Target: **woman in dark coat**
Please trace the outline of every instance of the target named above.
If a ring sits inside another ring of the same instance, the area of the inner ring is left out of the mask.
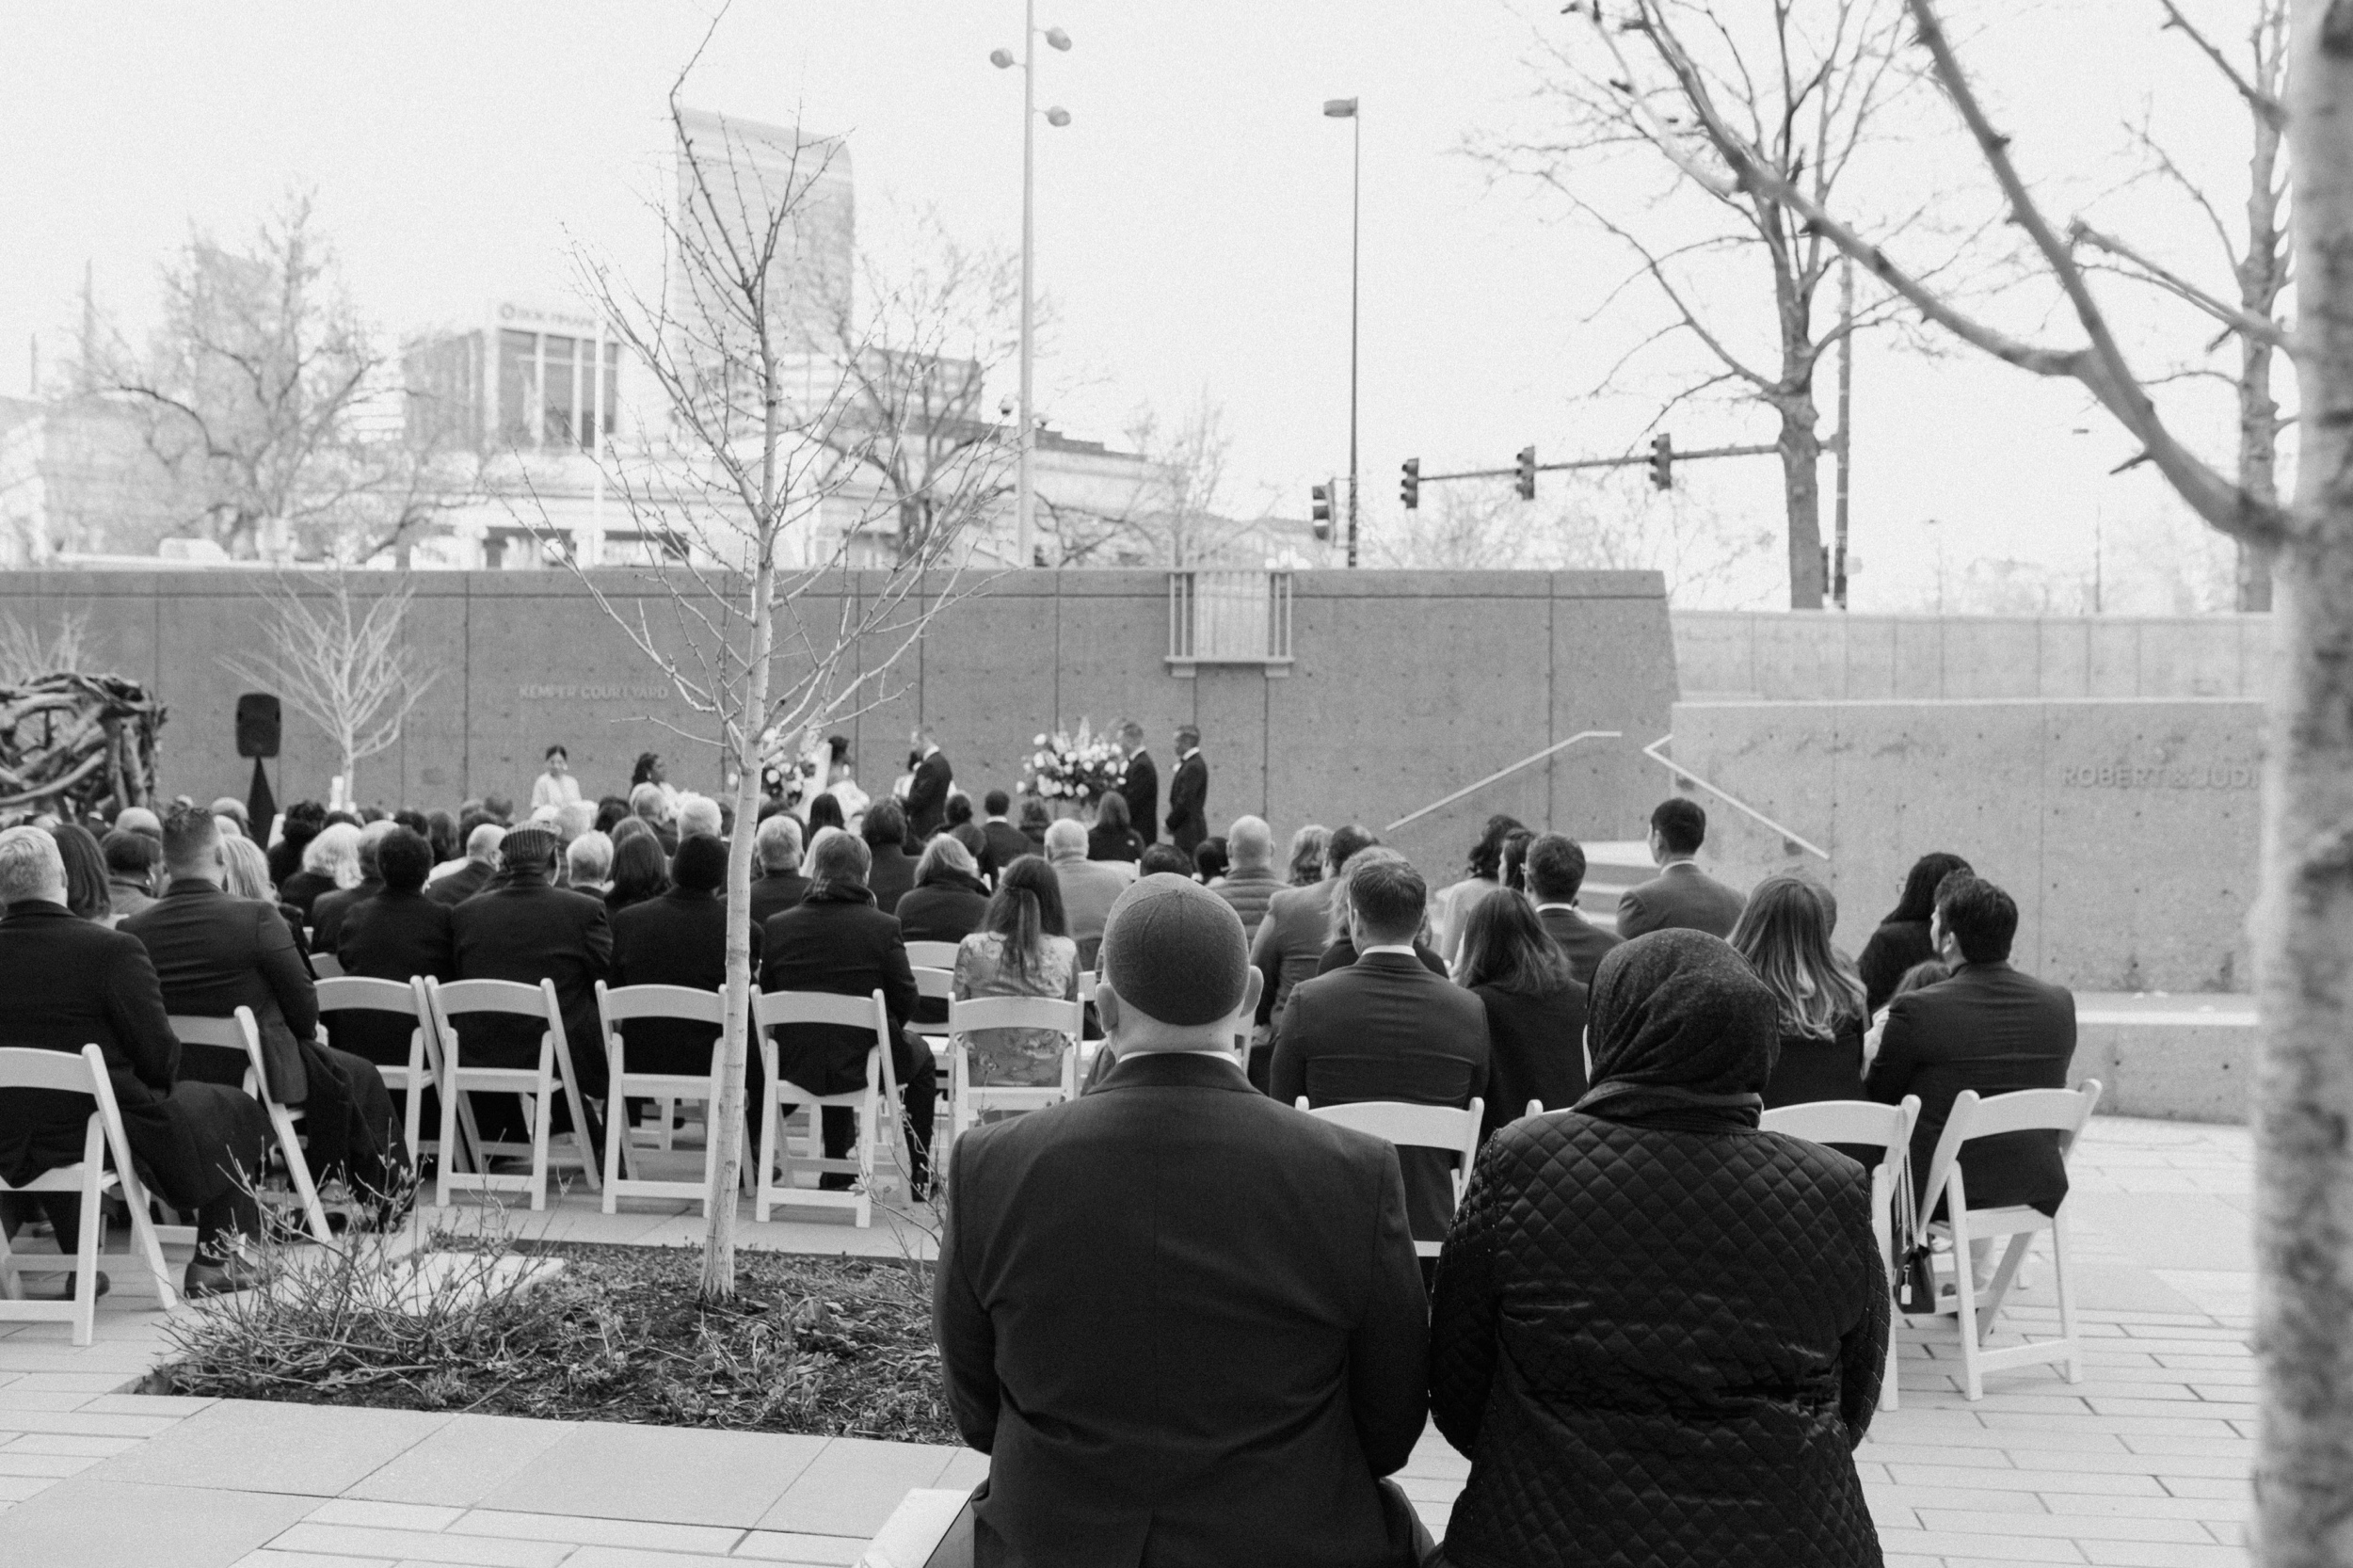
[[[1908,873],[1897,906],[1887,915],[1866,943],[1856,964],[1865,989],[1865,1015],[1874,1015],[1890,1000],[1900,978],[1914,965],[1939,957],[1929,934],[1937,886],[1949,874],[1973,871],[1969,863],[1957,855],[1934,851],[1918,858]]]
[[[1092,861],[1123,861],[1132,864],[1139,862],[1144,846],[1143,837],[1132,827],[1128,806],[1124,798],[1114,792],[1104,794],[1099,806],[1096,824],[1089,830],[1087,858]]]
[[[1573,1106],[1588,1089],[1582,1044],[1587,1018],[1587,988],[1577,981],[1566,955],[1546,933],[1527,898],[1495,887],[1468,903],[1461,924],[1462,984],[1481,999],[1486,1013],[1491,1052],[1482,1139],[1525,1114],[1529,1100],[1540,1100],[1548,1112]]]
[[[1775,999],[1727,943],[1697,932],[1666,929],[1620,945],[1602,961],[1591,992],[1589,1037],[1594,1084],[1575,1109],[1514,1122],[1487,1142],[1436,1270],[1431,1359],[1432,1413],[1440,1431],[1472,1464],[1444,1545],[1453,1568],[1492,1568],[1621,1556],[1660,1568],[1876,1568],[1882,1557],[1852,1459],[1878,1400],[1889,1323],[1890,1293],[1872,1232],[1865,1174],[1843,1156],[1757,1127],[1776,1032]]]
[[[1729,940],[1776,998],[1778,1040],[1775,1062],[1763,1093],[1765,1109],[1818,1101],[1863,1099],[1865,988],[1853,969],[1830,942],[1832,920],[1827,891],[1804,877],[1779,873],[1753,888]]]

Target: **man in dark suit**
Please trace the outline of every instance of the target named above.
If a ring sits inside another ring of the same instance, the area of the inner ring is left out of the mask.
[[[1616,935],[1625,941],[1659,929],[1692,929],[1722,938],[1729,936],[1745,904],[1744,895],[1701,872],[1694,859],[1705,838],[1706,815],[1698,803],[1678,795],[1660,802],[1652,814],[1648,843],[1654,861],[1661,867],[1661,875],[1621,894]]]
[[[936,1071],[929,1045],[907,1031],[920,999],[897,919],[878,908],[866,882],[872,856],[865,840],[840,834],[827,839],[814,856],[811,889],[799,904],[771,919],[764,929],[760,981],[761,991],[790,990],[861,996],[883,990],[890,1034],[888,1045],[905,1106],[911,1183],[920,1196],[928,1184],[928,1155],[936,1093]],[[776,1032],[779,1077],[818,1096],[848,1093],[862,1086],[872,1032],[824,1025],[780,1026]],[[856,1138],[855,1112],[829,1107],[822,1114],[824,1149],[828,1158],[846,1158]],[[764,1101],[755,1088],[753,1135],[758,1137]],[[820,1184],[846,1188],[847,1176],[825,1176]]]
[[[375,898],[384,888],[377,856],[382,843],[399,825],[391,819],[382,819],[363,828],[358,853],[362,880],[353,888],[321,894],[312,904],[311,917],[311,951],[315,953],[335,953],[338,936],[350,910],[359,903]]]
[[[946,806],[953,775],[952,764],[925,727],[917,727],[912,733],[912,744],[920,759],[912,775],[905,803],[907,832],[911,840],[918,846],[943,826]]]
[[[1956,874],[1941,885],[1931,923],[1934,941],[1957,966],[1949,980],[1895,998],[1865,1089],[1868,1098],[1891,1105],[1914,1093],[1923,1102],[1910,1147],[1914,1181],[1924,1181],[1954,1101],[1963,1089],[1989,1096],[2024,1089],[2064,1087],[2076,1036],[2074,1000],[2067,989],[2028,977],[2008,963],[2017,920],[2016,905],[2004,890],[1978,877]],[[1976,1141],[1966,1146],[1960,1160],[1970,1208],[2025,1206],[2055,1213],[2069,1186],[2054,1132],[2030,1130]]]
[[[1169,809],[1166,820],[1171,840],[1190,858],[1209,834],[1206,806],[1209,784],[1209,767],[1199,749],[1199,731],[1190,725],[1177,728],[1175,741],[1179,764],[1169,790]]]
[[[1538,836],[1529,846],[1523,863],[1523,873],[1542,926],[1567,956],[1578,984],[1590,987],[1600,960],[1622,938],[1590,922],[1576,905],[1588,864],[1582,847],[1563,834],[1548,833]]]
[[[779,812],[760,822],[755,833],[755,851],[761,872],[750,886],[751,926],[757,934],[770,918],[798,904],[808,889],[809,882],[800,872],[804,845],[799,823],[788,814]]]
[[[454,961],[458,979],[501,979],[536,985],[552,979],[580,1092],[585,1100],[603,1097],[607,1075],[594,995],[594,982],[608,977],[613,936],[602,900],[552,884],[562,843],[556,835],[538,826],[509,829],[500,843],[502,885],[458,904],[453,915]],[[542,1026],[532,1019],[486,1016],[469,1019],[460,1032],[469,1062],[485,1066],[536,1067]],[[553,1126],[567,1128],[568,1108],[559,1095]],[[588,1128],[592,1146],[601,1147],[601,1128]]]
[[[136,937],[71,915],[65,906],[65,871],[55,839],[43,829],[16,826],[0,835],[0,1045],[77,1053],[89,1042],[101,1046],[133,1158],[156,1196],[197,1222],[197,1252],[184,1275],[188,1295],[205,1296],[255,1284],[257,1271],[232,1252],[235,1235],[260,1235],[260,1215],[245,1175],[261,1171],[272,1134],[264,1108],[234,1087],[180,1079],[181,1047],[169,1029],[163,997],[146,949]],[[15,1186],[81,1159],[90,1101],[39,1090],[0,1091],[0,1178]],[[79,1200],[69,1196],[40,1199],[61,1250],[76,1244]]]
[[[726,881],[728,846],[714,837],[695,833],[684,838],[670,865],[671,888],[662,895],[623,908],[613,917],[612,985],[665,984],[708,991],[722,990],[726,984],[727,906],[719,892]],[[709,1073],[717,1026],[669,1019],[635,1019],[621,1025],[632,1071],[692,1075]],[[761,929],[756,924],[750,934],[755,975],[761,948]]]
[[[1037,846],[1032,844],[1027,836],[1006,819],[1012,803],[1003,790],[990,790],[984,798],[984,820],[980,826],[989,851],[988,862],[1000,872],[1021,856],[1039,853]]]
[[[1417,1562],[1429,1547],[1401,1495],[1380,1480],[1405,1462],[1425,1422],[1426,1310],[1396,1161],[1382,1142],[1303,1116],[1255,1093],[1231,1055],[1259,989],[1237,915],[1211,892],[1172,875],[1152,875],[1120,895],[1106,937],[1097,1002],[1118,1065],[1081,1099],[974,1129],[953,1148],[952,1206],[935,1273],[935,1321],[950,1404],[968,1445],[991,1456],[989,1478],[971,1501],[974,1557],[979,1561],[1326,1565]]]
[[[307,1162],[320,1182],[339,1175],[379,1197],[391,1198],[408,1161],[392,1101],[374,1063],[318,1044],[315,984],[286,921],[271,904],[234,897],[225,890],[226,867],[216,820],[206,808],[175,807],[163,822],[163,842],[169,881],[163,899],[120,925],[146,947],[169,1014],[218,1018],[249,1007],[259,1027],[269,1092],[279,1102],[303,1111]],[[240,1084],[248,1064],[242,1052],[190,1046],[183,1050],[182,1076],[232,1085]]]
[[[467,836],[465,859],[459,869],[428,883],[424,895],[437,902],[453,907],[481,891],[496,872],[500,858],[500,843],[506,830],[499,824],[486,822],[476,824]]]
[[[1158,840],[1160,791],[1157,768],[1144,746],[1144,732],[1141,724],[1132,718],[1122,721],[1117,738],[1127,753],[1127,767],[1119,791],[1128,807],[1131,827],[1148,846]]]
[[[375,897],[349,910],[342,920],[333,952],[345,975],[406,983],[419,974],[444,981],[454,978],[454,909],[424,894],[424,878],[433,862],[430,841],[409,829],[397,827],[376,846],[376,859],[383,889]],[[379,1064],[406,1064],[413,1026],[396,1016],[344,1010],[328,1016],[330,1037],[334,1046]]]
[[[1286,1106],[1304,1094],[1314,1106],[1380,1100],[1462,1107],[1486,1091],[1490,1053],[1485,1010],[1478,998],[1425,967],[1413,947],[1426,907],[1427,888],[1417,872],[1401,858],[1358,855],[1345,872],[1351,934],[1359,955],[1352,966],[1305,982],[1293,989],[1278,1032],[1270,1074],[1272,1096]],[[1452,1157],[1437,1149],[1401,1149],[1400,1154],[1414,1236],[1419,1240],[1443,1240],[1453,1214]]]

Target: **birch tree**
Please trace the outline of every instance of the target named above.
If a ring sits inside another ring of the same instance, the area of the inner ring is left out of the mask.
[[[264,595],[275,615],[264,631],[267,651],[222,658],[223,666],[258,688],[275,692],[325,732],[335,747],[346,799],[358,800],[358,764],[397,744],[404,723],[443,674],[407,640],[405,624],[413,591],[408,585],[363,596],[341,569],[326,574],[324,594],[306,595],[293,580]]]

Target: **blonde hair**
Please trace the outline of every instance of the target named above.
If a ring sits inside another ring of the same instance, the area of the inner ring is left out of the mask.
[[[223,836],[220,840],[225,873],[224,882],[227,890],[235,896],[273,904],[277,903],[277,891],[269,874],[265,853],[252,840],[244,836]]]
[[[354,888],[362,880],[359,856],[362,829],[348,823],[340,823],[328,825],[306,845],[302,856],[301,871],[330,876],[339,889]]]
[[[1835,1033],[1841,1018],[1865,1015],[1866,992],[1850,963],[1831,945],[1832,918],[1828,891],[1805,877],[1785,873],[1767,878],[1752,891],[1729,940],[1778,1000],[1778,1030],[1784,1034],[1827,1039]]]

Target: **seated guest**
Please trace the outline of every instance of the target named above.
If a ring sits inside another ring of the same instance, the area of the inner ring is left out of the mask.
[[[1441,889],[1433,897],[1433,924],[1442,956],[1451,966],[1458,962],[1465,924],[1469,909],[1482,899],[1485,893],[1502,885],[1501,861],[1502,845],[1507,836],[1525,825],[1506,812],[1490,815],[1480,838],[1468,854],[1465,878]],[[1580,980],[1590,984],[1590,976],[1580,976]]]
[[[601,896],[609,917],[616,916],[628,907],[660,897],[669,888],[668,864],[658,838],[648,828],[616,838],[609,887]]]
[[[1133,868],[1126,863],[1091,860],[1087,853],[1087,830],[1076,821],[1065,819],[1053,823],[1046,832],[1046,856],[1058,882],[1071,937],[1077,944],[1082,968],[1093,963],[1104,933],[1104,923],[1114,902],[1134,880]]]
[[[1038,849],[1023,832],[1006,820],[1011,801],[1004,790],[990,790],[984,797],[984,819],[979,826],[989,850],[982,864],[1000,872],[1023,856],[1038,854]]]
[[[1263,976],[1259,1022],[1267,1026],[1267,1039],[1254,1045],[1249,1068],[1252,1082],[1265,1087],[1273,1041],[1292,990],[1301,981],[1314,977],[1330,939],[1332,903],[1340,872],[1353,855],[1378,842],[1369,829],[1350,824],[1336,831],[1302,828],[1293,840],[1293,888],[1274,891],[1253,938],[1252,962]],[[1320,834],[1322,856],[1321,879],[1304,887],[1297,885],[1298,860],[1304,842],[1315,841]]]
[[[67,873],[67,908],[76,918],[112,926],[116,921],[110,887],[104,856],[94,836],[79,824],[60,823],[48,829],[56,840]]]
[[[1022,856],[1007,867],[978,930],[961,940],[954,969],[952,996],[959,1000],[996,997],[1047,997],[1078,1000],[1079,957],[1077,944],[1067,936],[1060,885],[1049,865],[1035,856]],[[970,1081],[976,1085],[1039,1086],[1059,1082],[1063,1054],[1077,1043],[1057,1031],[1027,1029],[978,1029],[958,1043],[969,1052]]]
[[[486,816],[503,826],[512,827],[514,812],[512,800],[499,793],[489,793],[484,797],[482,808]]]
[[[1166,873],[1193,880],[1195,869],[1193,859],[1172,843],[1157,843],[1145,847],[1137,863],[1138,877]]]
[[[839,832],[819,842],[812,856],[812,887],[800,904],[772,918],[763,931],[760,988],[860,996],[883,990],[890,1032],[888,1046],[904,1101],[911,1194],[920,1198],[928,1185],[928,1155],[937,1090],[930,1045],[906,1029],[919,999],[897,919],[878,909],[865,880],[873,857],[866,840]],[[824,1025],[779,1026],[776,1032],[778,1076],[817,1096],[848,1093],[864,1086],[872,1032]],[[856,1136],[856,1112],[846,1108],[824,1108],[821,1116],[824,1151],[829,1159],[847,1158]],[[755,1090],[753,1134],[758,1137],[764,1098]],[[895,803],[876,800],[868,807],[866,821],[888,808],[895,813]],[[820,1184],[838,1189],[849,1186],[848,1176],[826,1175]]]
[[[264,903],[276,908],[300,952],[306,949],[302,937],[304,927],[299,911],[280,900],[268,875],[265,853],[250,840],[224,835],[221,841],[224,872],[223,887],[233,897]],[[315,975],[305,956],[305,968]]]
[[[1777,1000],[1779,1038],[1774,1063],[1763,1092],[1765,1109],[1817,1101],[1862,1099],[1865,1016],[1863,987],[1850,964],[1832,946],[1826,891],[1804,877],[1785,873],[1767,878],[1753,890],[1730,941]]]
[[[631,791],[630,803],[632,818],[646,824],[661,843],[664,856],[675,851],[678,836],[669,820],[673,796],[661,782],[649,780],[637,782]]]
[[[156,868],[161,864],[161,842],[145,835],[116,829],[109,831],[100,844],[105,864],[112,912],[119,918],[136,914],[154,902]]]
[[[1044,801],[1034,796],[1023,799],[1018,830],[1032,846],[1029,853],[1044,855],[1046,835],[1052,820]]]
[[[1222,836],[1204,839],[1193,851],[1192,873],[1196,881],[1213,888],[1221,885],[1228,872],[1230,862],[1226,841]]]
[[[981,926],[991,897],[968,850],[961,840],[945,831],[928,840],[916,866],[915,886],[899,899],[895,910],[904,940],[957,943]]]
[[[181,1054],[148,952],[136,936],[72,917],[65,907],[65,870],[54,839],[42,829],[21,825],[0,833],[0,1045],[78,1053],[87,1043],[102,1048],[132,1156],[154,1195],[197,1223],[197,1250],[184,1278],[186,1294],[200,1298],[257,1284],[257,1269],[235,1256],[236,1237],[261,1235],[261,1219],[248,1181],[262,1170],[272,1136],[264,1107],[234,1086],[184,1080],[178,1071]],[[0,1179],[17,1187],[82,1158],[90,1102],[33,1091],[0,1091]],[[78,1242],[79,1202],[73,1194],[42,1194],[36,1205],[50,1219],[59,1250],[72,1252]],[[17,1218],[37,1200],[6,1199]]]
[[[1897,983],[1893,996],[1900,996],[1942,983],[1951,977],[1952,967],[1941,959],[1930,959],[1912,966]],[[1865,1032],[1864,1054],[1866,1065],[1876,1060],[1883,1035],[1887,1008],[1881,1008]]]
[[[571,842],[594,830],[595,808],[592,804],[583,801],[567,802],[555,809],[555,826],[568,848]]]
[[[808,800],[806,813],[807,845],[812,852],[817,834],[827,827],[840,831],[847,831],[847,821],[840,797],[830,792],[821,792]]]
[[[1588,1088],[1583,1056],[1588,988],[1576,978],[1569,959],[1550,938],[1528,901],[1497,887],[1469,905],[1463,920],[1461,984],[1479,999],[1485,1012],[1490,1046],[1489,1085],[1482,1126],[1482,1138],[1525,1114],[1529,1100],[1539,1100],[1547,1112],[1574,1106]]]
[[[857,830],[872,856],[868,887],[879,908],[887,912],[895,910],[899,899],[915,885],[916,861],[905,852],[906,820],[904,808],[896,800],[885,798],[871,802]]]
[[[383,840],[398,828],[397,824],[388,819],[370,824],[362,829],[359,848],[360,882],[352,888],[320,894],[311,908],[311,952],[329,954],[335,951],[336,939],[349,909],[359,902],[375,897],[383,888],[378,863],[378,853]]]
[[[955,837],[970,854],[984,881],[991,879],[1000,868],[986,835],[973,820],[973,805],[969,795],[955,791],[947,797],[942,831]]]
[[[1346,877],[1337,880],[1331,900],[1328,922],[1329,942],[1319,959],[1315,973],[1321,975],[1354,965],[1358,956],[1351,928],[1351,906]],[[1431,972],[1445,977],[1448,972],[1443,962],[1427,940],[1427,920],[1413,940],[1414,956]],[[1406,864],[1405,856],[1392,849],[1375,845],[1360,852],[1350,862],[1351,867],[1373,859]]]
[[[1273,866],[1273,835],[1269,824],[1260,817],[1246,815],[1235,820],[1225,838],[1230,863],[1223,878],[1211,888],[1235,910],[1247,934],[1254,936],[1273,894],[1286,885]]]
[[[233,831],[236,836],[249,836],[249,824],[248,809],[244,804],[232,796],[216,797],[208,808],[215,817],[225,819],[228,825],[223,828],[224,834]]]
[[[1937,942],[1952,951],[1954,968],[1950,979],[1897,998],[1891,1002],[1879,1050],[1864,1082],[1866,1097],[1891,1105],[1914,1093],[1923,1102],[1910,1146],[1915,1183],[1926,1181],[1930,1160],[1960,1092],[1973,1089],[1982,1097],[2031,1088],[2064,1088],[2076,1037],[2074,999],[2069,990],[2029,977],[2008,963],[2018,918],[2015,904],[2004,890],[1971,874],[1948,875],[1940,887],[1931,921]],[[1971,1208],[2025,1206],[2054,1214],[2069,1187],[2055,1131],[2036,1129],[1973,1141],[1959,1160]]]
[[[719,803],[708,796],[690,792],[680,795],[676,809],[676,822],[680,839],[697,833],[715,838],[722,837],[723,818]]]
[[[1430,1547],[1403,1496],[1379,1480],[1403,1464],[1423,1428],[1425,1307],[1394,1158],[1379,1141],[1299,1115],[1253,1093],[1229,1054],[1257,999],[1238,917],[1211,892],[1171,877],[1152,877],[1122,893],[1105,942],[1097,1001],[1120,1059],[1101,1088],[1079,1100],[976,1129],[954,1144],[952,1209],[935,1276],[935,1320],[950,1404],[968,1445],[991,1455],[990,1478],[971,1502],[974,1558],[979,1562],[1395,1564],[1421,1561]]]
[[[1654,861],[1661,867],[1661,875],[1621,894],[1616,934],[1625,940],[1660,929],[1692,929],[1723,938],[1731,933],[1744,902],[1741,893],[1707,876],[1697,866],[1694,858],[1705,840],[1705,811],[1695,802],[1677,795],[1658,804],[1652,815],[1648,844]]]
[[[230,1017],[239,1005],[250,1009],[259,1027],[263,1060],[272,1098],[305,1112],[306,1158],[314,1178],[323,1182],[340,1175],[380,1200],[391,1201],[408,1162],[392,1099],[374,1063],[318,1044],[315,987],[308,965],[286,920],[273,904],[230,893],[227,856],[216,819],[201,808],[175,808],[164,822],[164,851],[170,880],[162,899],[120,926],[142,942],[156,973],[167,1013],[212,1018]],[[183,1054],[182,1076],[238,1085],[248,1067],[245,1055],[211,1048],[188,1048]]]
[[[1523,863],[1523,872],[1537,917],[1545,932],[1563,952],[1578,983],[1589,987],[1601,959],[1622,938],[1588,921],[1576,906],[1588,866],[1582,847],[1564,835],[1546,833],[1531,840]]]
[[[1868,938],[1857,961],[1869,1010],[1876,1015],[1895,993],[1897,981],[1913,967],[1939,956],[1929,933],[1939,888],[1945,878],[1956,873],[1971,873],[1972,866],[1959,856],[1945,852],[1932,852],[1916,859],[1906,877],[1898,903]]]
[[[303,852],[301,871],[279,883],[280,897],[300,911],[307,925],[312,919],[314,903],[326,893],[357,887],[361,879],[359,856],[360,828],[351,824],[330,822],[312,840]]]
[[[1525,876],[1525,857],[1536,836],[1532,831],[1519,826],[1507,833],[1502,843],[1500,867],[1501,886],[1525,895],[1528,891]]]
[[[424,895],[424,879],[432,864],[429,841],[412,831],[397,827],[376,845],[375,854],[381,888],[375,897],[347,910],[339,926],[333,954],[346,975],[405,983],[419,974],[444,981],[455,978],[453,908]],[[330,1039],[336,1047],[379,1064],[406,1065],[413,1025],[396,1016],[344,1009],[328,1016]]]
[[[1431,1414],[1471,1469],[1446,1532],[1448,1560],[1476,1564],[1605,1560],[1879,1568],[1881,1546],[1851,1455],[1873,1416],[1888,1342],[1890,1294],[1872,1229],[1868,1176],[1832,1150],[1756,1128],[1777,1030],[1775,997],[1721,939],[1672,929],[1621,944],[1603,960],[1590,997],[1593,1086],[1574,1110],[1516,1121],[1487,1142],[1437,1267],[1431,1333]]]
[[[1304,1095],[1312,1106],[1378,1100],[1461,1107],[1487,1092],[1491,1051],[1482,1001],[1425,967],[1413,946],[1425,916],[1426,888],[1418,873],[1401,858],[1359,856],[1346,870],[1351,928],[1358,958],[1351,967],[1300,983],[1286,1007],[1271,1064],[1271,1093],[1284,1105]],[[1415,1239],[1436,1242],[1444,1238],[1453,1208],[1453,1157],[1439,1149],[1399,1150]]]
[[[118,812],[112,826],[118,830],[142,833],[160,841],[161,832],[161,818],[152,810],[144,807],[129,806]],[[324,808],[319,808],[317,821],[324,823]]]
[[[456,817],[446,810],[436,809],[425,814],[426,825],[423,831],[432,849],[435,867],[462,858],[463,852]]]
[[[592,821],[594,830],[611,836],[617,825],[631,817],[630,801],[624,796],[607,795],[599,798]]]
[[[291,804],[281,815],[279,839],[265,849],[271,883],[281,888],[300,871],[303,856],[310,842],[326,824],[325,806],[315,801],[301,801]],[[160,840],[160,820],[155,818],[156,824],[151,835]],[[120,815],[116,826],[125,826]]]
[[[1331,830],[1321,824],[1309,824],[1296,830],[1289,845],[1285,860],[1287,885],[1295,888],[1312,887],[1324,880]]]
[[[760,821],[755,833],[754,849],[760,873],[750,887],[751,923],[757,928],[763,927],[769,918],[799,903],[808,889],[808,880],[799,872],[804,851],[800,826],[790,814],[780,813]]]
[[[728,869],[728,848],[716,835],[690,831],[683,835],[671,865],[671,888],[660,896],[627,907],[613,918],[611,985],[666,984],[709,991],[724,990],[727,980],[727,906],[722,895]],[[689,1075],[709,1073],[712,1066],[712,1048],[719,1034],[717,1026],[670,1019],[632,1019],[622,1023],[631,1071]],[[756,927],[751,931],[753,971],[757,975],[761,932]]]
[[[506,829],[493,823],[481,823],[467,835],[464,863],[457,869],[429,881],[427,896],[452,907],[479,893],[496,872],[500,859],[500,846]]]
[[[601,899],[609,888],[614,848],[607,834],[591,829],[573,837],[566,845],[566,887]]]
[[[1099,804],[1096,823],[1088,834],[1088,858],[1096,861],[1118,861],[1133,864],[1139,862],[1144,844],[1144,838],[1132,827],[1127,800],[1116,792],[1104,794]]]

